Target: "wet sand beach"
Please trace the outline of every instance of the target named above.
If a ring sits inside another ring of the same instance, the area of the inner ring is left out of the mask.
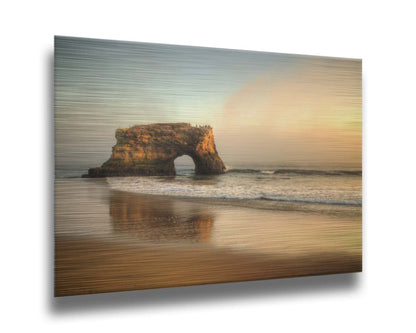
[[[55,224],[55,295],[59,296],[213,283],[361,271],[361,207],[345,207],[333,205],[294,205],[263,202],[244,204],[245,201],[192,199],[135,194],[111,189],[105,179],[75,179],[56,179]]]

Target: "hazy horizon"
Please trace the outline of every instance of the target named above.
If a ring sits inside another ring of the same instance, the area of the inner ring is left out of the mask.
[[[56,167],[74,167],[85,168],[99,166],[111,156],[111,148],[115,143],[114,133],[117,128],[152,123],[175,122],[186,122],[195,125],[209,124],[213,127],[217,150],[227,166],[287,166],[361,169],[362,114],[361,109],[361,60],[307,56],[249,51],[102,40],[66,37],[55,37],[55,101]]]

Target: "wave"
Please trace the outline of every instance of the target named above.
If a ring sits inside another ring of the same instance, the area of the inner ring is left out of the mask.
[[[198,195],[187,193],[174,193],[167,191],[163,193],[145,193],[138,191],[134,191],[127,189],[113,188],[113,189],[141,194],[161,196],[181,198],[190,199],[203,199],[207,200],[211,199],[218,200],[241,201],[264,201],[281,202],[303,204],[329,205],[333,205],[352,206],[361,207],[362,205],[361,201],[345,200],[322,200],[318,199],[288,198],[275,198],[262,196],[258,197],[236,196],[218,195],[220,196],[210,195]]]
[[[252,173],[275,174],[283,174],[306,175],[339,176],[362,176],[362,170],[322,170],[300,169],[280,169],[272,170],[250,169],[230,169],[225,172],[228,173]]]
[[[286,198],[276,198],[264,197],[260,197],[259,200],[273,201],[284,202],[308,203],[318,204],[335,205],[359,206],[362,206],[362,202],[360,201],[346,200],[330,200],[308,199]]]
[[[113,190],[123,191],[147,195],[165,196],[169,197],[203,199],[207,200],[212,199],[216,199],[238,201],[265,201],[312,204],[325,205],[363,206],[359,198],[348,197],[350,198],[335,198],[316,197],[314,198],[308,197],[308,193],[304,193],[305,196],[301,195],[294,197],[290,195],[285,196],[277,195],[272,193],[268,194],[262,193],[255,191],[250,194],[246,189],[235,190],[235,186],[229,186],[225,188],[208,189],[199,187],[193,188],[186,186],[182,187],[178,185],[173,185],[170,187],[160,187],[156,183],[146,186],[134,185],[127,183],[120,179],[107,178],[107,181]]]
[[[262,202],[266,201],[335,205],[361,206],[361,191],[362,185],[360,177],[340,176],[332,177],[336,174],[351,175],[359,175],[359,171],[332,171],[293,169],[262,170],[258,169],[231,169],[224,175],[212,177],[196,176],[186,170],[174,177],[110,177],[105,180],[114,190],[118,190],[143,194],[166,196],[213,199],[248,200]],[[283,173],[288,173],[287,177],[282,177]],[[312,174],[318,176],[303,176]],[[325,178],[321,175],[331,175]],[[275,176],[277,171],[280,176]]]
[[[254,169],[230,169],[225,171],[227,172],[225,173],[260,173],[261,171],[262,170]]]

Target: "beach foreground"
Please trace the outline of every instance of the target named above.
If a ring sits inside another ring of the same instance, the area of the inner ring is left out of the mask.
[[[271,205],[267,203],[244,205],[242,201],[195,199],[141,195],[111,189],[105,179],[77,179],[56,179],[55,270],[55,295],[60,296],[226,282],[338,273],[356,272],[361,271],[361,207],[343,207],[319,205]]]

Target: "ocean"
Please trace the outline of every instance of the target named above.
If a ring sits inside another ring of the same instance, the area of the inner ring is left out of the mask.
[[[362,206],[362,170],[312,169],[284,168],[229,168],[223,175],[195,175],[193,169],[189,166],[177,166],[177,176],[129,177],[110,177],[105,179],[110,189],[141,194],[176,197],[216,199],[251,200],[263,200],[283,202],[324,204],[333,205]],[[83,171],[74,169],[57,169],[56,178],[72,178],[81,177]]]

